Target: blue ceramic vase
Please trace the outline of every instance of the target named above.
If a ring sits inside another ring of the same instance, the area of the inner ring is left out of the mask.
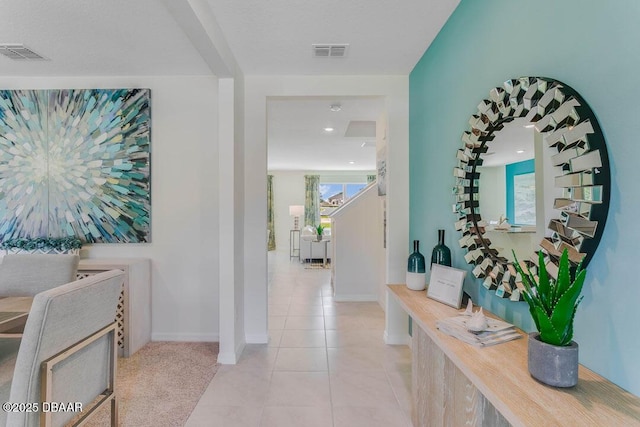
[[[413,243],[414,249],[413,253],[409,256],[408,260],[406,281],[407,287],[413,290],[422,290],[425,288],[426,280],[426,268],[425,257],[419,252],[419,241],[414,239]]]
[[[438,232],[438,244],[433,248],[432,253],[431,260],[431,264],[438,264],[451,267],[452,263],[451,258],[451,251],[444,243],[445,230],[441,229]]]

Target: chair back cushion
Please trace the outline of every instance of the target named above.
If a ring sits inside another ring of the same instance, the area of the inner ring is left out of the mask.
[[[98,274],[39,293],[35,296],[24,331],[17,358],[11,389],[10,402],[41,402],[40,392],[41,380],[40,369],[43,362],[114,322],[119,297],[124,279],[124,273],[118,269]],[[82,402],[85,407],[108,387],[109,358],[112,342],[108,334],[56,365],[54,369],[53,398],[55,402]],[[7,426],[37,426],[39,422],[39,413],[9,413],[7,417]],[[71,413],[54,413],[53,418],[53,425],[64,425],[77,414]]]
[[[66,254],[9,254],[4,256],[0,265],[0,296],[33,296],[42,291],[74,281],[76,277],[79,260],[79,256]]]

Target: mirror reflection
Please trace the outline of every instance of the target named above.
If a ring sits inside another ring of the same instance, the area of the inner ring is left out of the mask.
[[[542,251],[549,275],[557,275],[557,262],[562,252],[567,249],[571,263],[588,262],[593,255],[601,237],[609,205],[610,179],[605,141],[594,114],[577,92],[560,82],[545,78],[523,77],[504,82],[503,86],[492,89],[488,99],[481,100],[477,113],[469,118],[470,129],[462,134],[463,147],[457,151],[458,166],[454,168],[455,184],[452,190],[456,200],[453,209],[458,217],[454,228],[462,233],[459,246],[468,250],[464,261],[475,265],[472,272],[487,289],[494,289],[497,297],[521,300],[521,284],[512,264],[514,251],[521,262],[534,269],[538,261],[537,251]]]
[[[480,172],[479,197],[481,204],[480,213],[484,221],[486,236],[500,255],[512,261],[511,249],[515,250],[518,256],[528,255],[536,246],[536,224],[534,140],[535,130],[531,127],[525,127],[524,118],[506,124],[502,130],[496,133],[494,140],[487,143],[488,149],[483,156],[483,164],[476,169]]]

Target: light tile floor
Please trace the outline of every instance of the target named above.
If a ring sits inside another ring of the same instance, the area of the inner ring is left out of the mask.
[[[269,256],[269,345],[247,345],[238,364],[221,366],[187,422],[188,427],[212,426],[237,427],[410,427],[411,353],[407,346],[386,346],[383,341],[384,313],[377,303],[335,302],[332,297],[329,269],[309,269],[286,254],[271,252]]]

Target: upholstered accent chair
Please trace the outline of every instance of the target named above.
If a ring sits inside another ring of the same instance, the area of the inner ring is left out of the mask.
[[[74,281],[77,273],[79,259],[78,255],[60,254],[7,254],[2,259],[0,266],[0,297],[33,296],[42,291]]]
[[[117,426],[117,402],[115,386],[115,371],[117,360],[117,337],[114,319],[125,273],[117,269],[98,274],[38,293],[34,299],[14,362],[15,366],[10,377],[11,351],[17,340],[0,339],[0,355],[3,363],[0,370],[0,402],[30,402],[39,403],[41,409],[43,402],[82,402],[82,414],[85,418],[92,414],[90,403],[97,402],[95,409],[111,402],[111,426]],[[79,414],[74,412],[0,412],[0,424],[10,427],[63,426]]]

